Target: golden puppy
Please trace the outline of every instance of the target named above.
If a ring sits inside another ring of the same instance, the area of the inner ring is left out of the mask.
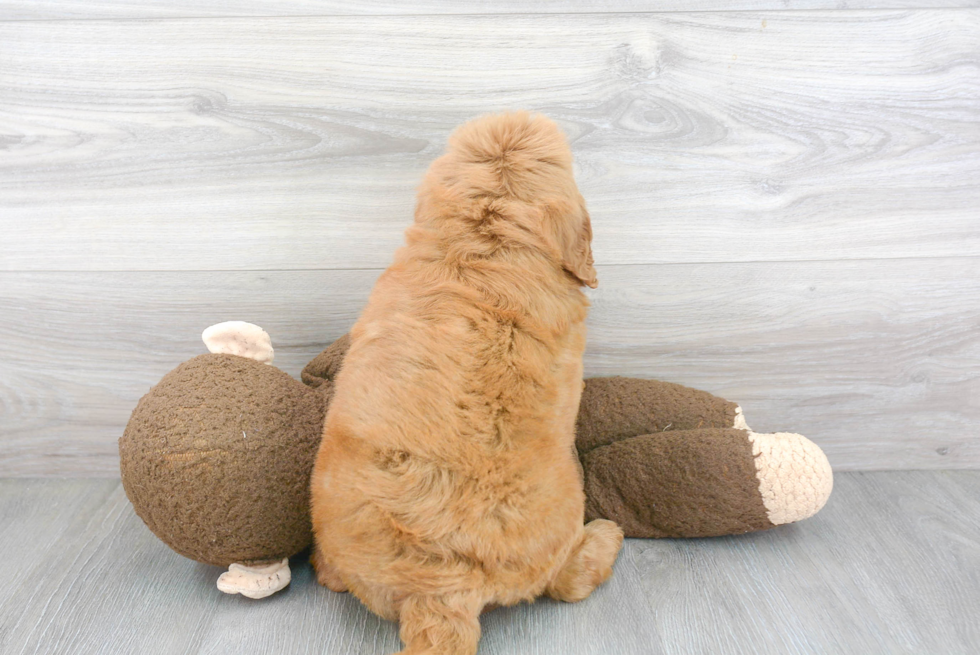
[[[419,191],[415,220],[392,264],[379,279],[361,316],[351,331],[352,343],[338,377],[312,479],[313,559],[319,581],[335,591],[351,590],[372,612],[399,622],[406,653],[475,654],[480,633],[479,614],[488,605],[510,605],[543,594],[572,603],[586,597],[609,576],[622,542],[622,531],[611,521],[597,520],[583,527],[584,496],[574,449],[574,425],[582,387],[582,359],[588,301],[579,287],[596,285],[589,217],[573,179],[570,149],[558,128],[543,116],[518,113],[480,118],[459,128],[451,138],[447,153],[433,163]]]

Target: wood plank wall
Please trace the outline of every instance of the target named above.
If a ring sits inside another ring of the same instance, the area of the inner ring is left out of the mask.
[[[215,321],[241,319],[261,324],[273,337],[279,365],[291,374],[349,327],[411,220],[414,188],[455,125],[483,112],[513,108],[536,109],[556,118],[571,138],[579,183],[592,211],[600,286],[594,293],[586,374],[656,377],[699,387],[741,402],[754,429],[800,431],[819,443],[839,470],[980,467],[980,18],[980,2],[908,0],[792,3],[770,0],[671,2],[572,0],[557,3],[417,0],[378,2],[0,1],[0,476],[116,476],[116,440],[138,398],[175,365],[203,351],[199,332]]]

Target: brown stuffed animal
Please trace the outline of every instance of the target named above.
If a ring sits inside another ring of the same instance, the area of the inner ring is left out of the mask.
[[[201,355],[177,367],[140,400],[119,443],[123,485],[139,516],[159,538],[179,553],[200,562],[230,567],[217,581],[220,590],[256,598],[266,597],[290,583],[288,558],[309,546],[311,535],[307,489],[334,380],[349,346],[349,336],[341,337],[304,367],[301,383],[270,365],[274,354],[267,334],[255,325],[231,321],[208,328],[203,337],[212,354]],[[762,530],[811,516],[823,507],[832,489],[832,472],[823,451],[800,434],[756,434],[749,429],[737,405],[697,390],[664,382],[616,377],[586,379],[578,417],[576,445],[581,459],[586,497],[586,521],[603,517],[617,522],[628,537],[706,537]]]

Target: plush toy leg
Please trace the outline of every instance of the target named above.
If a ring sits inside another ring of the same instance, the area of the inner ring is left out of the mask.
[[[228,571],[219,576],[217,586],[220,591],[230,594],[241,594],[249,598],[258,599],[267,597],[286,587],[291,582],[291,573],[287,557],[281,561],[269,564],[253,565],[234,563],[230,565]]]
[[[810,517],[824,506],[832,489],[832,471],[821,449],[801,435],[783,433],[766,435],[730,428],[659,432],[630,438],[593,449],[582,458],[585,475],[586,521],[604,517],[621,525],[627,537],[699,537],[746,533]]]
[[[666,431],[708,428],[729,428],[735,425],[738,408],[736,404],[703,391],[676,384],[654,380],[619,377],[587,379],[582,393],[576,427],[576,446],[581,456],[593,449],[627,438]]]

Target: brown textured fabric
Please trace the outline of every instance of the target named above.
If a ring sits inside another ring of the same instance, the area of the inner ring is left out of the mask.
[[[316,388],[321,386],[327,381],[332,381],[339,371],[350,345],[350,333],[345,333],[325,349],[306,365],[301,373],[301,378],[304,384]]]
[[[688,430],[700,428],[730,428],[734,423],[736,404],[714,396],[706,392],[667,382],[620,377],[586,379],[576,426],[576,444],[580,457],[597,447],[610,444],[625,438],[671,430]]]
[[[323,395],[312,391],[279,369],[234,355],[208,354],[194,358],[169,373],[140,400],[119,443],[123,486],[138,515],[159,538],[185,557],[224,567],[231,563],[284,558],[296,554],[311,542],[308,481],[321,436],[325,404]]]
[[[629,438],[593,449],[582,458],[585,471],[586,521],[601,518],[613,520],[622,527],[627,537],[657,538],[670,537],[702,537],[744,533],[773,527],[767,516],[759,491],[751,445],[745,431],[733,429],[699,429],[662,432]]]

